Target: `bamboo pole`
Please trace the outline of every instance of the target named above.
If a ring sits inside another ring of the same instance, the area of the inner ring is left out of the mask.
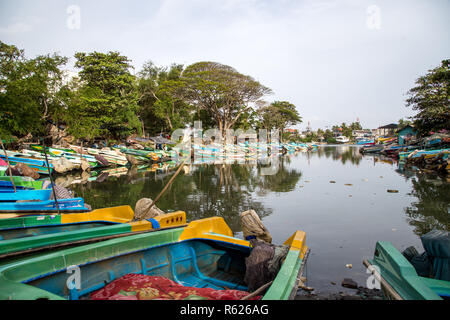
[[[49,164],[46,150],[46,146],[44,141],[42,138],[42,141],[44,152],[46,163],[50,179],[52,188],[52,190],[56,206],[58,214],[59,216],[60,214],[59,205],[57,199],[56,191],[55,191],[53,179],[51,174],[51,170]]]
[[[15,185],[13,181],[11,168],[10,164],[5,147],[4,146],[1,138],[0,137],[0,142],[6,158],[8,166],[10,177],[10,179],[14,189],[15,194],[16,193],[16,189]]]
[[[177,171],[172,177],[161,192],[158,195],[147,210],[150,210],[160,198],[165,192],[174,180],[178,174],[179,174],[185,162],[184,160],[180,165]]]

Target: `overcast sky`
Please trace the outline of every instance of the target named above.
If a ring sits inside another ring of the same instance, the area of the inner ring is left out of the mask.
[[[266,97],[266,101],[285,100],[296,105],[304,122],[298,127],[303,130],[310,120],[313,129],[359,120],[364,128],[375,128],[415,114],[405,104],[405,94],[414,84],[415,79],[440,64],[441,60],[450,58],[450,0],[398,0],[394,1],[360,0],[149,0],[145,1],[93,0],[0,0],[0,40],[24,49],[27,57],[56,52],[72,58],[76,51],[118,51],[131,59],[136,71],[140,70],[144,62],[151,60],[157,65],[167,66],[173,63],[189,64],[200,61],[215,61],[232,66],[240,72],[251,76],[272,89],[274,94]]]

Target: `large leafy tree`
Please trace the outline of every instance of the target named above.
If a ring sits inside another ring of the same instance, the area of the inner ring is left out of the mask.
[[[450,63],[450,59],[442,61],[440,66],[429,71],[426,75],[421,77],[416,80],[416,86],[408,91],[409,96],[405,104],[418,112],[413,118],[416,129],[421,136],[426,135],[431,131],[438,131],[442,129],[450,129],[450,71],[449,67]]]
[[[79,81],[73,85],[76,92],[69,100],[69,109],[67,121],[69,125],[71,133],[78,137],[89,138],[94,138],[99,136],[119,139],[141,130],[141,125],[136,114],[138,110],[138,95],[135,76],[130,73],[131,65],[129,59],[117,52],[111,52],[105,53],[93,52],[91,53],[75,53],[76,60],[75,67],[79,68]]]
[[[225,134],[227,130],[233,127],[244,113],[250,113],[254,108],[257,101],[265,95],[271,93],[271,90],[249,76],[241,74],[233,68],[229,66],[214,62],[198,62],[187,67],[182,74],[182,80],[185,84],[183,94],[184,100],[201,110],[205,110],[215,121],[219,129]]]
[[[153,133],[160,131],[172,131],[176,129],[185,127],[186,123],[190,122],[192,107],[182,99],[182,93],[184,86],[184,82],[180,80],[181,74],[183,70],[183,65],[173,64],[168,68],[155,66],[151,61],[145,64],[142,70],[139,74],[139,102],[140,108],[139,113],[141,118],[147,125],[147,130]]]
[[[57,54],[49,55],[40,55],[33,59],[27,59],[23,51],[12,45],[8,45],[0,41],[0,104],[1,108],[0,117],[0,134],[5,137],[13,135],[23,136],[29,133],[39,136],[47,135],[46,124],[56,119],[64,112],[62,99],[60,91],[63,83],[64,73],[60,68],[66,64],[68,59]]]
[[[279,129],[282,133],[285,128],[295,125],[302,121],[298,111],[295,105],[286,101],[276,101],[265,107],[261,108],[262,126],[266,129]]]

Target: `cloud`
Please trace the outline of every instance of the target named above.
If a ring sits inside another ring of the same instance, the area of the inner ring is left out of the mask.
[[[21,34],[33,31],[34,28],[40,23],[40,19],[36,17],[32,17],[27,19],[23,19],[15,18],[13,22],[5,27],[0,27],[0,35],[5,36],[12,36]]]

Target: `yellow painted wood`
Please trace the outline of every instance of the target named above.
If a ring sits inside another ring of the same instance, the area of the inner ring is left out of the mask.
[[[306,242],[306,233],[302,231],[296,231],[289,239],[285,241],[284,245],[289,245],[291,250],[299,251],[300,258],[304,259],[303,258],[308,248],[307,249]]]
[[[177,227],[186,225],[186,213],[182,211],[179,211],[171,213],[165,214],[152,218],[160,224],[161,229],[172,227]],[[141,221],[130,222],[132,232],[151,230],[153,229],[152,223],[146,220]]]
[[[178,211],[176,212],[170,213],[158,216],[157,215],[154,219],[159,223],[161,228],[171,227],[180,225],[184,225],[187,223],[186,220],[186,213],[182,211]]]
[[[61,214],[61,224],[74,223],[84,222],[91,221],[108,221],[116,223],[126,223],[131,221],[134,216],[134,212],[130,206],[120,206],[116,207],[106,208],[94,210],[90,212],[71,214]]]
[[[225,222],[223,218],[219,217],[211,217],[190,222],[180,237],[180,241],[185,240],[197,238],[207,233],[216,233],[231,237],[234,235],[231,230]]]

